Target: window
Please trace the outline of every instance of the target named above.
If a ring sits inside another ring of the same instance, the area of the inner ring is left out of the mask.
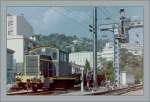
[[[12,35],[12,31],[13,32],[11,29],[9,32],[8,30],[8,35]]]
[[[13,21],[8,21],[8,26],[9,26],[13,25]]]

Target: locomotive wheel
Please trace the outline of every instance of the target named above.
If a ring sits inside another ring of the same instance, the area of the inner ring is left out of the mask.
[[[55,90],[55,84],[53,83],[51,84],[49,84],[49,86],[48,90]]]
[[[33,87],[32,90],[33,92],[37,92],[37,87]]]
[[[37,92],[38,89],[37,84],[33,84],[32,86],[32,90],[33,92]]]
[[[43,85],[41,82],[39,85],[38,83],[38,89],[42,89]]]

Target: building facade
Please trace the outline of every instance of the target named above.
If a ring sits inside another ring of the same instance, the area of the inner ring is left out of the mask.
[[[17,35],[13,36],[7,36],[7,48],[11,49],[15,51],[14,56],[15,61],[16,63],[16,67],[15,65],[16,69],[17,74],[18,73],[22,73],[24,72],[23,67],[24,69],[24,63],[23,65],[24,60],[24,56],[25,56],[27,50],[33,48],[31,47],[36,46],[36,42],[33,41],[29,39],[24,37],[25,36],[20,35]]]
[[[100,57],[107,60],[105,61],[113,61],[114,55],[114,50],[113,43],[111,42],[110,42],[106,43],[106,44],[102,51],[100,55],[102,56]]]
[[[24,59],[24,55],[26,54],[26,50],[30,49],[31,48],[36,45],[36,43],[30,39],[28,38],[33,35],[33,31],[32,27],[24,17],[23,15],[19,16],[17,16],[7,15],[7,48],[11,49],[15,51],[14,56],[15,61],[16,63],[15,67],[16,69],[16,73],[23,73],[24,63],[23,65]]]
[[[88,51],[84,51],[80,52],[74,52],[69,54],[69,62],[75,63],[75,64],[83,66],[85,65],[85,61],[88,60],[88,62],[89,62],[91,67],[93,67],[93,52],[91,51],[92,52]],[[113,53],[114,55],[113,43],[109,42],[110,43],[106,43],[106,45],[102,51],[103,52],[97,52],[97,56],[98,66],[100,65],[100,58],[106,59],[106,61],[113,61],[113,55],[114,57]]]
[[[128,50],[128,52],[132,53],[134,55],[142,56],[143,54],[144,48],[143,44],[121,44],[121,48],[124,48]]]
[[[86,60],[90,63],[90,67],[93,67],[93,52],[83,51],[81,52],[74,52],[69,54],[69,62],[72,63],[82,66],[84,66],[86,61]]]
[[[14,74],[15,76],[14,68],[14,64],[13,57],[14,51],[10,49],[7,49],[7,84],[11,84],[15,81]]]
[[[7,18],[7,35],[9,36],[10,35],[14,35],[12,36],[17,35],[23,35],[25,37],[31,37],[29,36],[33,35],[33,28],[32,27],[24,17],[23,15],[19,16],[14,16],[8,15]]]

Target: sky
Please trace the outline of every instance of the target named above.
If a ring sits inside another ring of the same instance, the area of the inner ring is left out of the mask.
[[[69,36],[75,35],[79,37],[85,37],[92,38],[92,36],[93,36],[91,32],[89,32],[89,25],[92,24],[93,20],[93,7],[91,6],[79,6],[81,7],[75,6],[55,7],[43,7],[8,7],[6,12],[12,15],[19,15],[24,14],[24,16],[29,23],[30,23],[33,28],[35,34],[40,34],[47,35],[53,33],[58,33],[62,34],[71,35]],[[120,8],[124,8],[126,12],[126,15],[130,17],[132,19],[136,19],[143,20],[143,7],[139,6],[133,6],[135,7],[129,6],[120,7],[118,6],[99,6],[97,11],[98,15],[98,27],[99,28],[101,24],[112,23],[118,23],[119,21],[119,10]],[[129,31],[130,38],[130,42],[133,43],[138,40],[141,43],[143,43],[143,28],[136,28]],[[106,39],[107,38],[111,39],[113,38],[113,34],[110,32],[101,32],[98,28],[98,36],[100,38]],[[139,37],[134,36],[139,33]],[[104,38],[104,35],[108,36]],[[106,18],[111,18],[109,19]]]

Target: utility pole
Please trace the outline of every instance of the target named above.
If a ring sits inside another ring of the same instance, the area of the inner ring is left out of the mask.
[[[91,25],[89,25],[90,29],[89,28],[90,32],[93,32],[93,88],[96,88],[97,84],[97,7],[94,7],[93,10],[93,26]]]
[[[93,38],[94,42],[94,48],[93,55],[94,53],[93,60],[94,60],[93,67],[93,87],[96,88],[97,82],[97,7],[94,7],[93,12],[93,25],[95,29],[94,30],[94,34],[93,32],[94,36],[94,40]]]

